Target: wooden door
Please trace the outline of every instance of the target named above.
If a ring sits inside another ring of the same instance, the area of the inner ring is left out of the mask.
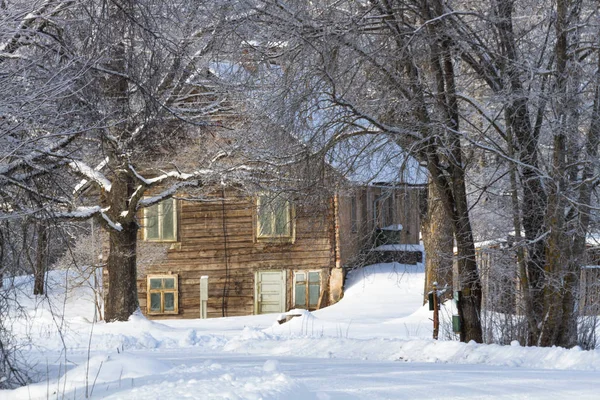
[[[286,304],[286,271],[282,270],[271,270],[267,271],[257,271],[255,275],[255,313],[259,314],[276,313],[285,312]]]

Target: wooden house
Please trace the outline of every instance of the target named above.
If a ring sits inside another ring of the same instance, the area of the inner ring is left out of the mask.
[[[342,265],[364,265],[380,262],[398,262],[412,264],[423,261],[420,230],[422,205],[426,198],[427,172],[415,159],[407,154],[395,144],[379,140],[372,140],[367,143],[361,142],[353,145],[362,151],[362,157],[356,155],[355,149],[345,149],[334,164],[343,173],[348,185],[339,197],[339,216]],[[346,166],[344,160],[350,160]]]
[[[402,226],[394,240],[400,243],[412,244],[419,242],[419,203],[425,183],[421,176],[418,181],[401,179],[391,182],[346,180],[346,185],[332,194],[249,193],[241,189],[231,187],[214,191],[207,201],[184,201],[185,195],[170,199],[143,210],[138,249],[138,294],[141,311],[150,318],[207,318],[283,312],[296,308],[312,310],[337,302],[343,295],[344,269],[356,261],[366,248],[372,247],[381,228]]]
[[[322,201],[318,204],[304,204],[280,195],[261,194],[254,196],[232,188],[214,194],[214,201],[190,201],[169,199],[144,210],[140,235],[140,260],[138,264],[138,290],[140,307],[145,314],[152,317],[202,318],[284,312],[292,308],[316,309],[338,300],[341,295],[342,273],[338,260],[332,202]],[[144,251],[152,256],[144,256]]]

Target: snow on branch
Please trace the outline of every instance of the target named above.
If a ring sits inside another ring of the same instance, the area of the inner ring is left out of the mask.
[[[67,135],[67,136],[43,148],[41,148],[31,152],[28,156],[19,158],[15,161],[7,164],[0,165],[0,175],[7,175],[22,167],[31,167],[37,161],[45,157],[55,156],[55,152],[65,147],[73,141],[76,135]]]
[[[200,185],[199,181],[193,180],[195,181],[190,181],[180,182],[177,184],[173,185],[167,189],[160,193],[154,196],[145,198],[139,201],[139,206],[143,208],[156,204],[165,199],[173,196],[177,191],[183,187],[196,186]]]
[[[129,165],[129,168],[133,173],[137,179],[145,185],[150,186],[156,185],[161,183],[170,178],[172,178],[183,181],[191,179],[197,177],[202,176],[206,176],[215,172],[210,169],[202,169],[195,171],[191,173],[184,173],[178,170],[168,171],[169,172],[162,171],[163,173],[157,177],[151,178],[146,178],[136,171],[132,165]]]
[[[72,211],[64,212],[55,214],[55,216],[59,218],[78,219],[85,220],[83,219],[88,219],[103,211],[100,206],[81,206]]]
[[[11,36],[4,42],[0,44],[0,63],[7,59],[28,41],[24,40],[34,32],[40,32],[47,25],[51,22],[48,17],[56,15],[73,3],[73,1],[57,0],[45,0],[38,8],[31,11],[23,17],[19,25],[15,27]]]
[[[68,164],[71,168],[91,181],[95,182],[102,187],[105,191],[109,192],[111,190],[112,186],[111,182],[100,172],[98,167],[92,168],[86,164],[80,161],[73,161]],[[81,183],[76,186],[80,187]],[[103,166],[103,163],[99,164]]]
[[[120,232],[123,228],[120,223],[112,221],[106,213],[108,210],[108,208],[103,209],[99,206],[81,206],[72,211],[64,212],[55,214],[56,218],[66,219],[85,220],[96,216],[100,216],[106,223],[109,227]]]

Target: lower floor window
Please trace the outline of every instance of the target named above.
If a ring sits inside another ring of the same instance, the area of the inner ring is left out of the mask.
[[[294,275],[294,304],[295,308],[301,308],[311,310],[313,310],[317,308],[319,302],[321,287],[320,271],[296,271]]]
[[[148,286],[147,306],[148,314],[174,314],[178,313],[178,282],[177,275],[149,275],[147,279]]]

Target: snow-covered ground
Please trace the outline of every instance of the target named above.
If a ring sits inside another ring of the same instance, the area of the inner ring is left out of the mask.
[[[281,325],[276,323],[277,315],[267,315],[204,320],[150,321],[138,315],[123,323],[94,323],[93,292],[83,287],[65,290],[66,274],[58,271],[50,274],[51,293],[43,298],[30,296],[32,285],[30,277],[16,278],[17,295],[28,319],[20,316],[14,320],[14,328],[24,342],[31,339],[24,353],[35,366],[32,375],[37,382],[11,391],[0,391],[0,399],[74,399],[95,398],[128,399],[451,399],[600,399],[600,351],[552,348],[524,348],[515,343],[510,346],[467,344],[451,341],[447,323],[443,328],[440,341],[431,340],[431,313],[422,304],[423,272],[421,267],[396,264],[381,264],[356,271],[348,277],[344,300],[335,305],[312,313],[298,311],[303,315]]]

